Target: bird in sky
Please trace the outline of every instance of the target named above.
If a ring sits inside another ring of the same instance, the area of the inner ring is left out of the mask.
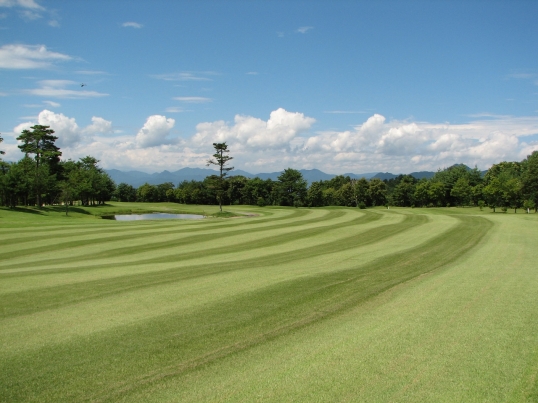
[[[83,87],[87,85],[85,83],[81,83],[80,86]]]

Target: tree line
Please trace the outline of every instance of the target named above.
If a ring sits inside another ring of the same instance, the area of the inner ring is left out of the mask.
[[[226,143],[214,143],[215,153],[207,163],[219,166],[219,175],[211,175],[200,181],[183,181],[176,186],[171,182],[155,185],[146,183],[137,188],[125,183],[115,184],[109,176],[97,165],[99,161],[89,156],[76,161],[60,159],[61,151],[54,143],[56,139],[49,127],[36,125],[29,130],[24,130],[18,138],[21,143],[18,147],[26,154],[20,161],[11,163],[1,162],[0,201],[3,206],[55,204],[72,205],[76,203],[87,205],[101,204],[110,200],[124,202],[173,202],[187,204],[225,205],[240,204],[264,206],[269,205],[304,207],[343,206],[363,208],[376,206],[426,207],[469,206],[490,207],[492,211],[523,208],[536,211],[538,204],[538,151],[534,152],[521,162],[501,162],[494,165],[484,174],[476,168],[471,169],[464,165],[455,165],[445,169],[440,169],[429,179],[417,179],[410,175],[400,175],[392,180],[370,179],[355,179],[341,175],[308,184],[299,171],[291,168],[285,169],[276,180],[227,175],[233,168],[226,166],[231,159]]]
[[[1,205],[14,208],[19,205],[40,207],[45,204],[52,205],[57,204],[72,205],[76,203],[83,205],[91,205],[102,204],[112,199],[116,186],[114,182],[104,170],[98,166],[98,160],[90,156],[86,156],[78,161],[68,160],[64,161],[60,159],[62,153],[55,143],[57,137],[53,135],[54,131],[47,126],[35,125],[29,130],[23,130],[21,135],[16,139],[20,141],[19,147],[25,155],[22,159],[16,162],[10,162],[0,161],[0,201]]]
[[[353,179],[348,176],[339,175],[331,179],[312,182],[309,186],[299,171],[291,168],[286,169],[277,180],[231,176],[224,181],[220,187],[214,185],[219,176],[210,176],[201,181],[182,181],[177,187],[171,182],[157,185],[145,184],[137,188],[124,183],[119,184],[113,196],[119,201],[161,202],[165,201],[189,204],[222,204],[273,205],[303,207],[344,206],[364,208],[376,206],[427,207],[473,206],[490,207],[493,211],[523,208],[536,211],[538,204],[538,150],[520,162],[503,162],[494,165],[484,174],[476,168],[470,169],[464,165],[455,165],[438,171],[429,179],[417,179],[410,175],[401,175],[391,180],[371,179]]]

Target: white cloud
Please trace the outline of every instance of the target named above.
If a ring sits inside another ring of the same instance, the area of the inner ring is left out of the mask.
[[[107,75],[109,74],[103,71],[91,70],[82,70],[80,71],[76,71],[77,74],[88,75]]]
[[[377,144],[379,152],[388,155],[408,155],[418,151],[420,146],[424,144],[429,138],[427,134],[416,123],[412,123],[390,128],[387,132],[382,135]]]
[[[317,168],[329,173],[390,171],[397,174],[425,170],[433,171],[459,162],[486,170],[491,164],[503,161],[520,161],[533,151],[538,149],[538,117],[486,116],[460,124],[389,120],[379,114],[374,114],[352,130],[310,133],[316,120],[298,112],[289,112],[281,108],[271,112],[267,120],[251,116],[236,115],[232,122],[214,121],[199,123],[191,136],[181,139],[171,136],[176,123],[173,119],[158,115],[149,116],[141,129],[136,133],[119,134],[113,131],[111,122],[99,117],[93,117],[90,125],[81,128],[73,118],[46,110],[42,111],[38,117],[16,127],[14,131],[18,136],[23,128],[28,128],[35,123],[49,125],[56,131],[64,158],[78,159],[90,154],[101,161],[101,167],[127,170],[136,168],[147,172],[178,169],[185,166],[203,167],[213,150],[212,143],[225,141],[229,145],[236,169],[244,169],[253,173],[277,171],[288,167],[309,169]],[[6,140],[6,152],[12,141],[8,133],[4,133]]]
[[[0,7],[19,7],[36,10],[43,10],[45,9],[33,0],[0,0]]]
[[[25,10],[20,12],[20,16],[24,19],[28,21],[33,21],[42,18],[42,16],[40,13],[33,11],[29,10]]]
[[[331,111],[323,111],[323,113],[330,114],[365,114],[369,112],[361,111],[348,111],[338,110],[335,110]]]
[[[112,131],[112,122],[108,121],[103,118],[94,116],[91,120],[92,120],[92,124],[83,129],[83,133],[91,134],[104,133],[111,133]]]
[[[61,147],[68,147],[78,143],[81,139],[81,131],[74,118],[69,118],[60,113],[58,114],[48,110],[43,110],[38,116],[38,124],[49,126],[55,131],[55,135],[58,137],[57,144]]]
[[[304,34],[313,29],[313,27],[311,26],[305,26],[298,28],[296,32],[303,34]]]
[[[92,117],[92,124],[83,129],[79,127],[74,118],[70,118],[60,113],[55,113],[45,109],[38,114],[37,121],[32,121],[21,123],[13,129],[16,138],[24,130],[29,128],[37,124],[47,126],[54,130],[54,135],[58,137],[56,144],[61,148],[75,147],[80,143],[89,140],[93,134],[106,133],[111,131],[111,122],[99,117]]]
[[[214,142],[222,142],[227,141],[241,148],[255,149],[259,151],[266,149],[276,149],[289,148],[292,140],[301,132],[308,130],[316,120],[305,116],[301,113],[288,112],[282,108],[280,108],[270,113],[270,118],[266,121],[254,117],[248,116],[236,115],[234,121],[234,125],[230,126],[223,121],[202,123],[198,124],[196,128],[197,132],[191,141],[198,146],[206,146],[210,145]]]
[[[482,170],[495,163],[505,160],[521,160],[528,152],[538,148],[538,144],[529,144],[519,139],[538,134],[538,117],[522,117],[518,118],[509,116],[495,117],[488,115],[485,120],[476,120],[469,123],[452,125],[448,124],[433,124],[422,122],[405,122],[395,121],[387,122],[383,116],[376,114],[352,131],[319,133],[307,139],[304,145],[305,154],[313,161],[319,161],[327,167],[334,167],[335,172],[359,172],[374,171],[409,172],[421,170],[434,170],[457,163],[464,163],[470,166],[478,165]]]
[[[210,77],[218,74],[214,72],[177,72],[179,73],[159,74],[155,75],[151,75],[150,77],[167,81],[212,81]]]
[[[128,27],[135,28],[139,29],[143,27],[143,25],[139,23],[133,22],[126,22],[122,24],[122,27]]]
[[[28,45],[12,44],[10,45],[5,45],[0,48],[0,68],[13,69],[36,69],[49,68],[56,62],[67,61],[73,59],[70,56],[56,52],[51,52],[43,45]]]
[[[40,88],[24,90],[25,93],[37,96],[58,98],[73,99],[92,98],[108,96],[109,94],[93,91],[83,90],[79,83],[68,80],[43,80],[39,82]],[[77,90],[66,89],[70,86],[77,86]]]
[[[136,136],[136,143],[141,147],[151,147],[166,144],[170,144],[171,141],[167,138],[175,124],[175,120],[174,119],[159,115],[153,115],[148,117],[145,123]]]
[[[181,113],[186,111],[183,108],[179,107],[169,107],[165,109],[166,112],[171,113]]]
[[[172,99],[187,103],[205,103],[212,102],[212,100],[211,98],[192,96],[188,97],[175,97]]]
[[[53,101],[43,101],[43,103],[48,105],[52,107],[57,107],[55,108],[62,106],[58,103]]]
[[[44,7],[39,4],[34,0],[0,0],[0,7],[4,7],[17,9],[17,12],[20,18],[21,18],[27,22],[35,21],[44,17],[44,15],[48,15],[49,17],[47,24],[52,27],[59,27],[58,16],[55,10],[48,10]]]

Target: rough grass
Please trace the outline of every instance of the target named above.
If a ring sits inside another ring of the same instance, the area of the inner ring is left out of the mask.
[[[537,220],[535,215],[498,215],[471,209],[303,209],[235,206],[226,209],[235,215],[256,214],[242,218],[213,218],[201,221],[114,222],[98,219],[93,212],[64,217],[58,212],[25,213],[0,210],[0,271],[0,401],[416,401],[532,401],[537,397],[538,307],[535,240]],[[145,205],[118,204],[103,207],[109,211],[144,209]],[[189,206],[180,212],[216,211],[219,207]],[[152,212],[179,205],[146,206]]]

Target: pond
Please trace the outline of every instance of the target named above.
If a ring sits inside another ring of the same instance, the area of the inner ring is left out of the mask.
[[[147,214],[139,214],[119,215],[103,216],[102,219],[108,219],[120,221],[150,220],[173,219],[185,219],[190,220],[203,219],[204,217],[203,215],[191,214],[180,214],[158,213],[149,213]]]

